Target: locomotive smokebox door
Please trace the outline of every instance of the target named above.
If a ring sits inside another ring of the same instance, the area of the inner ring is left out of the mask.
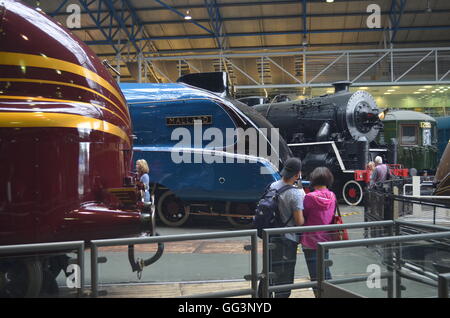
[[[371,95],[364,91],[358,91],[351,95],[346,108],[346,121],[348,130],[351,135],[353,140],[359,140],[360,137],[366,137],[369,143],[375,139],[381,127],[381,123],[378,117],[379,111],[375,101]]]

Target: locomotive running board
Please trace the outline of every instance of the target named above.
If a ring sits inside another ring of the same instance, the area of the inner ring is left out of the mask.
[[[215,216],[232,217],[249,218],[253,218],[253,215],[249,215],[233,214],[227,213],[223,214],[215,212],[210,213],[208,212],[190,212],[190,215],[194,215],[209,216]]]

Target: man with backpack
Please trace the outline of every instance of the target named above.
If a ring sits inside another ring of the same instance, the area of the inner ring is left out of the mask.
[[[303,225],[304,221],[303,214],[303,201],[305,194],[304,190],[295,186],[296,182],[301,178],[301,161],[297,158],[290,158],[285,163],[284,167],[281,172],[282,179],[271,184],[258,205],[255,217],[255,226],[260,234],[263,228],[290,227]],[[277,285],[292,284],[294,280],[294,273],[297,255],[297,248],[299,240],[298,236],[294,233],[289,233],[283,235],[271,236],[270,243],[274,244],[275,248],[269,251],[270,266],[269,271],[275,273],[270,285]],[[291,295],[291,290],[275,293],[275,298],[287,298]]]

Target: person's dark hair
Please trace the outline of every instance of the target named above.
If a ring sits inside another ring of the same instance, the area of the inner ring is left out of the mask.
[[[329,169],[325,167],[316,167],[312,172],[309,177],[310,181],[312,187],[317,186],[326,186],[330,188],[334,182],[334,178],[333,175]]]

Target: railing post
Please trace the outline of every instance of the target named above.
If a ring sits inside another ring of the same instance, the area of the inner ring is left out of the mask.
[[[420,197],[421,193],[420,184],[420,177],[418,176],[413,176],[412,181],[413,193],[412,193],[414,197]],[[422,210],[421,205],[417,204],[413,204],[413,216],[419,217],[421,216]]]
[[[252,298],[258,298],[258,282],[257,261],[257,237],[256,230],[251,236],[251,276],[252,274],[251,284],[253,292]]]
[[[434,206],[433,209],[433,225],[437,224],[436,223],[436,206]]]
[[[80,287],[78,291],[78,297],[84,297],[85,277],[84,273],[85,269],[84,264],[84,243],[82,243],[81,246],[78,247],[77,254],[77,263],[80,269]]]
[[[387,297],[389,298],[393,298],[394,296],[394,258],[393,245],[389,243],[386,247],[387,252],[386,259],[386,263],[388,264],[387,268],[389,275],[387,278]],[[388,236],[393,236],[394,231],[393,226],[390,226],[388,230]]]
[[[401,243],[394,243],[393,246],[394,247],[393,257],[395,256],[394,268],[395,268],[394,274],[395,276],[395,298],[401,298],[401,277],[400,273],[401,269],[401,258],[402,260],[401,251]],[[396,223],[395,226],[395,236],[400,236],[400,225]]]
[[[317,293],[316,297],[321,298],[322,298],[323,292],[323,281],[325,277],[325,258],[324,260],[325,254],[324,248],[319,242],[317,245]]]
[[[262,297],[265,298],[269,298],[269,290],[268,292],[270,280],[269,279],[270,256],[269,247],[269,233],[267,233],[264,229],[263,232],[263,266],[262,270],[263,276],[262,274],[260,286],[262,285]]]
[[[438,297],[441,298],[449,298],[449,287],[448,289],[449,284],[450,274],[448,274],[442,275],[442,274],[438,276]]]
[[[96,245],[92,243],[91,248],[91,297],[95,298],[98,297],[98,261],[97,263],[98,257],[98,250]]]

